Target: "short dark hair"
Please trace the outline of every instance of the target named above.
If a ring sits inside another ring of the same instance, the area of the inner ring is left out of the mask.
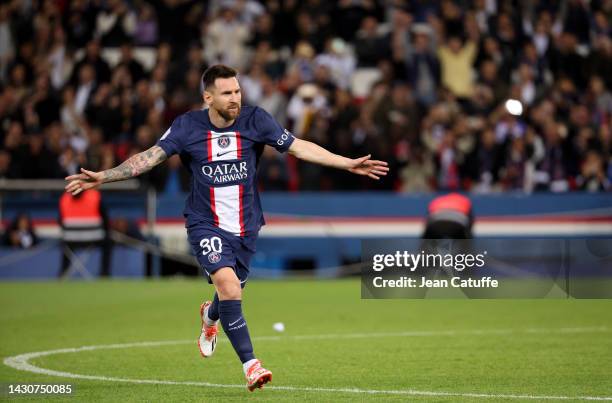
[[[201,78],[201,82],[200,89],[202,93],[215,83],[216,78],[230,78],[238,76],[238,71],[226,65],[218,64],[209,67],[203,74]]]

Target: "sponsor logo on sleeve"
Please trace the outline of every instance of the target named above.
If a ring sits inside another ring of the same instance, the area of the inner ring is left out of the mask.
[[[283,133],[279,139],[277,141],[277,145],[282,146],[288,140],[294,136],[286,129],[284,129]]]

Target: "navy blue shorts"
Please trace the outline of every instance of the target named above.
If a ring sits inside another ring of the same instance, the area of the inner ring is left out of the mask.
[[[188,238],[192,249],[210,284],[212,284],[211,275],[222,267],[232,267],[242,284],[248,280],[250,260],[255,252],[255,239],[247,237],[238,237],[218,228],[205,224],[189,224],[187,227]]]

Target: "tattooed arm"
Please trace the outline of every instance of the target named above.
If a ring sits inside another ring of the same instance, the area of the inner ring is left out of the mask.
[[[133,177],[135,177],[150,170],[155,166],[167,159],[166,155],[162,148],[156,145],[143,152],[134,155],[115,168],[109,169],[101,172],[103,181],[103,183],[119,181]]]
[[[130,178],[135,177],[150,170],[155,166],[166,160],[167,156],[161,147],[155,145],[147,150],[134,155],[118,166],[114,168],[99,172],[93,172],[81,168],[81,173],[69,176],[65,178],[69,182],[65,188],[66,191],[75,195],[85,190],[97,187],[104,183],[124,180]]]

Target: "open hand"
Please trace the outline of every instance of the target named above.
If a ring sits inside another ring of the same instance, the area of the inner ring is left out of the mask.
[[[102,172],[94,172],[86,170],[81,167],[81,173],[69,176],[64,179],[70,181],[65,187],[65,191],[70,193],[75,196],[85,190],[86,190],[100,186],[103,182],[103,176]]]
[[[383,161],[375,160],[371,160],[371,154],[357,159],[353,159],[351,165],[348,169],[348,171],[355,174],[367,176],[373,179],[378,180],[380,179],[380,176],[386,176],[389,170],[387,162]]]

